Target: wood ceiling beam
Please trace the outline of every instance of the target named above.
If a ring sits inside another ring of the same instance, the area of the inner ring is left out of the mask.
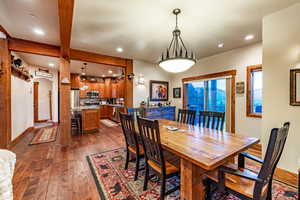
[[[29,53],[47,56],[55,57],[59,57],[60,55],[60,47],[52,45],[35,42],[21,39],[15,38],[9,38],[9,50],[14,51],[20,52]]]
[[[104,55],[99,54],[85,51],[73,49],[71,49],[70,52],[70,58],[74,60],[78,60],[82,61],[95,63],[109,65],[124,67],[128,66],[127,65],[127,59],[116,57]]]
[[[26,53],[29,53],[41,55],[55,57],[60,57],[60,47],[58,46],[41,43],[15,38],[9,38],[9,50],[14,51]],[[76,49],[70,49],[70,59],[72,60],[76,60],[101,64],[117,66],[123,67],[127,67],[126,66],[127,59],[111,56],[95,53],[80,50]]]

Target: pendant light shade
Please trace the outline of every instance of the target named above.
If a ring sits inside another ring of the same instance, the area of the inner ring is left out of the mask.
[[[193,52],[191,50],[189,53],[181,37],[181,32],[178,28],[178,16],[181,12],[181,10],[179,9],[175,9],[174,8],[173,13],[176,17],[176,26],[174,31],[173,32],[173,37],[171,42],[169,46],[166,51],[162,53],[161,59],[158,64],[162,68],[166,71],[173,73],[177,73],[185,71],[192,67],[196,62],[195,56]]]

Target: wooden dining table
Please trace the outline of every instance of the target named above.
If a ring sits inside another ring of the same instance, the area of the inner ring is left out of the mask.
[[[235,134],[227,132],[185,124],[167,120],[158,120],[160,126],[161,144],[164,149],[176,155],[180,158],[180,195],[182,200],[202,200],[205,196],[205,187],[202,182],[203,178],[207,172],[217,169],[220,166],[225,163],[233,160],[235,156],[259,142],[258,138],[244,136],[239,134]],[[178,127],[178,130],[169,130],[168,126]]]

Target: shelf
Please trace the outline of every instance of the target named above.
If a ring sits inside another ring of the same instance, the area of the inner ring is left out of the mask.
[[[28,74],[17,68],[13,66],[12,65],[11,70],[12,75],[13,75],[25,81],[29,82],[31,78],[32,77]]]

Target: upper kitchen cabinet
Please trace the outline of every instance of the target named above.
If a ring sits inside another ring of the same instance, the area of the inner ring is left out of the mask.
[[[80,89],[80,75],[78,74],[71,74],[71,89]]]
[[[106,78],[104,82],[105,86],[104,91],[104,97],[102,98],[111,98],[112,96],[112,88],[111,83],[112,83],[110,78]]]
[[[125,83],[124,79],[121,79],[119,80],[117,86],[118,84],[118,94],[117,98],[124,98],[125,94]]]

